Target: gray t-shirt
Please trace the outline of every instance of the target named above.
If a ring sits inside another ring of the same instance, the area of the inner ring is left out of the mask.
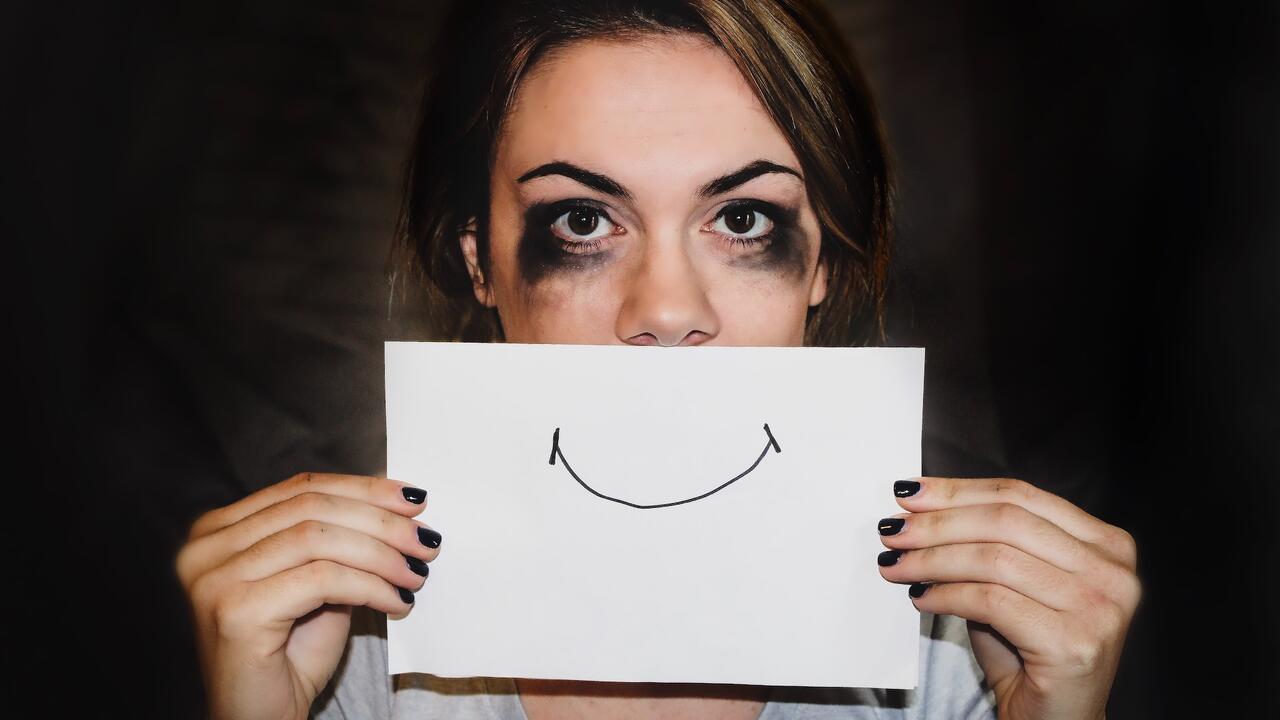
[[[355,607],[346,651],[329,685],[313,704],[311,717],[323,720],[474,718],[485,720],[527,720],[512,678],[446,678],[423,674],[388,675],[385,614]],[[995,719],[995,698],[972,654],[965,621],[957,617],[921,613],[920,684],[914,691],[861,688],[807,688],[775,687],[758,720],[834,720],[841,719],[922,720],[926,718]]]

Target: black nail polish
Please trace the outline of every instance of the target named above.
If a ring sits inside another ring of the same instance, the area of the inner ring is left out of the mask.
[[[904,551],[899,550],[887,550],[880,553],[877,558],[878,564],[883,567],[891,566],[897,563]]]
[[[899,498],[904,497],[909,497],[914,495],[921,489],[921,482],[910,480],[900,480],[894,482],[894,495]]]
[[[909,588],[908,592],[910,597],[917,599],[924,595],[927,590],[932,586],[928,583],[914,583]]]
[[[429,567],[427,563],[420,559],[409,556],[405,556],[407,566],[415,573],[426,578],[429,573]]]
[[[436,548],[440,546],[442,539],[442,535],[436,531],[429,528],[420,527],[417,532],[419,540],[425,546],[431,548]]]
[[[879,521],[878,528],[879,533],[883,536],[888,536],[897,534],[903,527],[905,523],[905,519],[901,518],[884,518]]]
[[[420,504],[424,503],[427,495],[426,490],[412,487],[402,487],[402,493],[405,499],[410,502],[416,504]]]
[[[403,602],[410,605],[414,604],[414,594],[410,591],[403,588],[397,588],[401,599]]]

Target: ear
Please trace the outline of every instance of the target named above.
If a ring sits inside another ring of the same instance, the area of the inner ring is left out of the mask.
[[[827,291],[828,265],[827,261],[824,255],[820,253],[814,277],[811,286],[811,290],[808,305],[815,306],[821,303],[825,299]]]
[[[491,284],[487,282],[478,261],[476,235],[477,231],[476,220],[473,216],[468,222],[466,226],[459,234],[459,243],[465,259],[468,271],[472,281],[473,291],[477,300],[486,307],[494,307],[495,303]]]

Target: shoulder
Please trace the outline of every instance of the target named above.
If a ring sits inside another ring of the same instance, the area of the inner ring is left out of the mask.
[[[975,659],[969,642],[966,621],[957,617],[922,613],[920,621],[920,658],[918,687],[910,690],[871,688],[777,688],[760,720],[855,720],[861,718],[888,720],[922,720],[926,718],[954,718],[962,720],[992,720],[996,717],[994,693],[986,686],[983,674]]]

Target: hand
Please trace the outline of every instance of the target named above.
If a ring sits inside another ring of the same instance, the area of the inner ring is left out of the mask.
[[[211,716],[217,719],[306,718],[313,701],[330,680],[346,644],[352,606],[368,606],[398,619],[412,609],[413,591],[421,588],[429,571],[426,563],[436,558],[441,535],[412,519],[425,508],[425,493],[398,482],[372,477],[303,473],[198,517],[176,559],[177,573],[191,604]]]
[[[906,512],[880,521],[881,541],[891,549],[880,556],[881,576],[892,582],[913,583],[909,596],[920,611],[966,617],[974,654],[996,696],[999,718],[1022,720],[1095,720],[1102,718],[1127,630],[1142,593],[1136,574],[1136,546],[1131,535],[1088,514],[1062,498],[1015,479],[958,479],[926,477],[895,483],[895,495]]]

